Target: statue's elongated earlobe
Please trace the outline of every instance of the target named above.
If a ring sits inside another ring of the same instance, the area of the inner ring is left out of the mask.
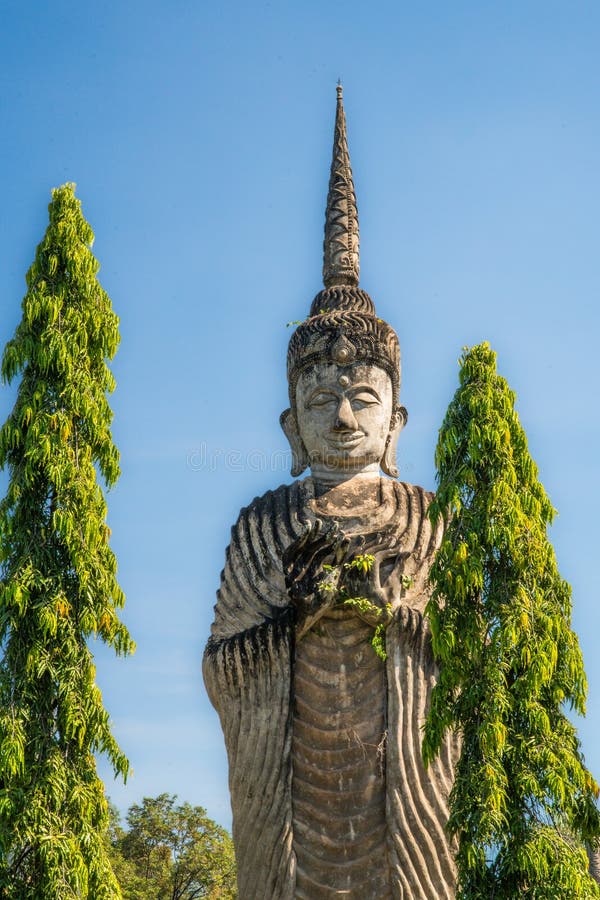
[[[295,477],[301,475],[308,466],[310,461],[305,447],[299,432],[297,423],[296,416],[292,409],[288,408],[280,415],[280,424],[289,442],[292,453],[292,461],[291,474]]]
[[[397,446],[399,435],[407,420],[407,411],[405,407],[396,405],[393,412],[390,427],[390,431],[386,443],[384,454],[380,464],[383,472],[393,478],[397,478],[400,474],[397,465]]]

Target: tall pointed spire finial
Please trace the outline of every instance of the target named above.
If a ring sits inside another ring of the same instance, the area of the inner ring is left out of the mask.
[[[340,81],[337,83],[337,103],[332,160],[331,167],[325,219],[323,279],[326,288],[344,284],[357,286],[359,281],[359,236],[357,207],[348,148],[345,116],[342,97],[343,89]]]

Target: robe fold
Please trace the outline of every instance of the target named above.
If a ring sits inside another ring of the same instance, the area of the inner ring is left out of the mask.
[[[283,575],[282,554],[317,517],[325,518],[311,478],[266,493],[242,511],[233,529],[202,669],[208,694],[220,717],[227,750],[240,900],[282,900],[344,897],[365,900],[451,900],[456,893],[453,848],[446,833],[448,802],[458,750],[458,740],[450,738],[436,761],[426,770],[421,757],[422,728],[437,673],[423,611],[428,599],[427,579],[433,556],[441,539],[441,526],[434,530],[426,514],[431,495],[421,488],[381,478],[379,505],[364,512],[352,510],[330,516],[348,536],[382,535],[377,552],[382,578],[408,576],[392,598],[393,619],[386,631],[386,662],[379,661],[370,644],[371,629],[350,609],[325,615],[296,645],[293,614]]]

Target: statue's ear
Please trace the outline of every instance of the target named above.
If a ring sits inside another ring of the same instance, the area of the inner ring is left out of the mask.
[[[303,473],[308,466],[310,461],[305,447],[299,432],[297,422],[296,416],[292,409],[288,408],[280,415],[280,424],[289,442],[292,453],[292,463],[291,472],[292,476],[296,477]]]
[[[392,414],[389,432],[383,457],[380,465],[384,473],[394,478],[399,476],[396,457],[397,453],[397,446],[399,435],[407,420],[407,411],[405,407],[396,405]]]

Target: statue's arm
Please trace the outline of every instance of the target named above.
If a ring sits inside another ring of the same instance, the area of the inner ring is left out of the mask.
[[[596,882],[600,884],[600,848],[595,849],[589,846],[588,845],[587,851],[589,862],[589,871],[591,876]]]
[[[233,528],[215,608],[215,617],[203,659],[203,675],[210,699],[217,709],[243,693],[245,685],[256,683],[261,674],[282,671],[290,657],[293,612],[286,588],[281,559],[280,539],[275,527],[276,523],[262,514],[262,509],[256,504],[242,511],[238,520]]]
[[[203,660],[203,675],[208,694],[215,708],[220,711],[223,705],[230,707],[232,701],[241,699],[251,685],[257,700],[264,693],[264,700],[268,703],[269,689],[273,680],[285,676],[289,666],[293,635],[292,611],[289,606],[277,611],[273,617],[267,617],[258,624],[231,636],[219,638],[211,635],[206,647]],[[259,688],[262,680],[264,689]]]
[[[237,695],[244,684],[254,682],[261,673],[271,676],[289,666],[294,641],[300,639],[336,600],[336,579],[340,561],[347,549],[347,542],[336,527],[325,527],[317,520],[311,525],[303,525],[269,506],[264,499],[243,510],[233,529],[215,609],[215,619],[205,653],[203,667],[205,683],[213,704],[219,709],[222,695]]]
[[[211,700],[217,709],[258,690],[262,679],[265,689],[270,681],[285,679],[290,664],[295,628],[295,609],[287,588],[283,557],[285,552],[305,530],[299,521],[295,506],[291,504],[288,489],[280,488],[257,499],[242,511],[232,530],[215,608],[215,616],[203,661],[204,680]]]

